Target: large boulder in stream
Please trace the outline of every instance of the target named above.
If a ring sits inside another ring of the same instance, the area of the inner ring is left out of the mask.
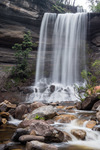
[[[90,96],[85,98],[85,99],[82,103],[82,109],[85,110],[91,110],[93,106],[96,102],[100,100],[100,94],[94,94]]]
[[[87,128],[91,128],[91,129],[96,125],[96,121],[92,120],[91,120],[87,122],[86,126]]]
[[[86,132],[84,130],[78,129],[72,129],[71,132],[74,136],[78,139],[84,140],[86,136]]]
[[[36,109],[30,113],[25,116],[26,118],[24,119],[29,120],[30,120],[34,118],[38,115],[40,117],[44,117],[46,119],[52,119],[55,115],[56,117],[56,109],[52,106],[43,106],[41,107],[40,107]]]
[[[54,128],[54,127],[49,124],[46,123],[46,121],[40,120],[24,120],[24,121],[20,123],[19,127],[24,128],[28,127],[27,128],[30,133],[31,135],[33,130],[36,137],[37,136],[41,136],[45,137],[45,141],[48,142],[63,142],[67,136],[65,137],[64,133],[63,132],[59,130]]]
[[[56,146],[50,144],[42,143],[44,142],[34,141],[30,141],[32,142],[27,142],[26,149],[27,150],[58,150]]]
[[[22,119],[23,115],[28,113],[28,110],[27,105],[23,104],[22,104],[18,106],[15,111],[15,118],[20,119]]]

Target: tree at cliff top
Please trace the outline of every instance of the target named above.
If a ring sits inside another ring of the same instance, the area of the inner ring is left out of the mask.
[[[90,8],[92,12],[100,12],[100,1],[98,0],[88,0],[88,1],[90,4]]]
[[[28,63],[29,53],[32,49],[33,44],[32,42],[32,38],[30,32],[27,32],[27,34],[24,34],[24,38],[22,43],[21,44],[17,43],[11,48],[16,51],[15,55],[16,61],[16,65],[17,66],[13,67],[12,73],[12,76],[22,78],[24,78],[28,76],[28,71],[29,73],[28,67]]]

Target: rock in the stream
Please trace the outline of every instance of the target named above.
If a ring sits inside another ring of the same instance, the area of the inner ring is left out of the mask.
[[[27,106],[28,105],[22,104],[18,106],[15,111],[15,118],[19,119],[23,119],[22,118],[23,115],[28,113]]]
[[[63,132],[64,134],[64,138],[63,142],[73,141],[72,140],[72,139],[68,133],[67,132]]]
[[[46,105],[41,102],[35,102],[31,104],[30,107],[31,111],[32,111],[40,107],[45,106]]]
[[[96,121],[92,120],[88,121],[88,123],[86,125],[87,128],[91,128],[91,129],[96,125]]]
[[[18,128],[15,133],[14,133],[12,137],[12,141],[18,142],[19,140],[19,138],[20,136],[29,134],[29,131],[27,129],[19,128]]]
[[[98,101],[93,105],[92,109],[93,111],[97,110],[97,109],[100,104],[100,100]]]
[[[26,150],[58,150],[56,146],[50,144],[42,143],[44,142],[34,141],[30,141],[32,142],[27,142],[26,146]]]
[[[3,101],[5,102],[0,103],[0,111],[4,111],[5,112],[9,110],[10,109],[15,109],[16,108],[16,104],[12,104],[7,100]]]
[[[71,132],[74,136],[78,139],[84,140],[86,136],[86,132],[84,130],[76,129],[72,129]]]
[[[96,113],[96,117],[100,123],[100,111]]]
[[[38,136],[30,135],[23,135],[19,137],[19,141],[22,143],[24,143],[35,140],[36,141],[41,141],[42,142],[46,139],[42,136]]]
[[[55,117],[54,120],[57,121],[58,121],[62,123],[68,123],[75,119],[76,119],[78,118],[74,115],[68,114],[63,114],[65,115],[60,115]]]
[[[46,123],[45,121],[41,120],[24,120],[19,126],[19,127],[23,127],[26,128],[27,127],[30,132],[34,130],[34,133],[38,136],[44,136],[45,137],[45,141],[50,142],[62,142],[64,139],[64,133],[63,132],[58,130],[59,129],[56,129],[52,126],[51,125]]]
[[[85,110],[91,110],[93,106],[96,102],[100,100],[100,94],[93,94],[92,96],[86,97],[84,101],[82,103],[82,109]]]
[[[37,115],[41,117],[44,117],[46,119],[52,119],[56,114],[56,109],[52,106],[44,106],[40,107],[31,112],[30,114],[26,115],[26,120],[30,120],[34,118],[35,118],[36,114]]]

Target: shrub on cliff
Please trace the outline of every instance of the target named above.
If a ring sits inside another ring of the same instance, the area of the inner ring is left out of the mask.
[[[28,71],[29,73],[28,67],[28,63],[29,53],[32,49],[33,44],[32,41],[31,33],[30,32],[26,32],[28,33],[24,34],[24,38],[22,43],[20,45],[19,43],[13,44],[15,45],[11,48],[16,51],[15,55],[16,61],[16,65],[17,66],[13,67],[12,72],[12,76],[21,78],[25,77],[24,78],[28,76]]]

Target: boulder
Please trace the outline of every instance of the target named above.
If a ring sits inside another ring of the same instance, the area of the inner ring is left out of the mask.
[[[20,123],[18,127],[21,128],[25,128],[29,126],[31,126],[39,122],[44,122],[44,120],[37,120],[34,119],[30,120],[24,120]]]
[[[96,125],[96,121],[92,120],[90,121],[88,121],[88,123],[86,125],[87,128],[91,128],[91,129]]]
[[[19,141],[22,143],[24,143],[35,140],[36,141],[41,141],[42,142],[46,139],[42,136],[38,136],[30,135],[23,135],[19,137]]]
[[[23,116],[23,115],[28,113],[27,106],[28,105],[22,104],[18,106],[15,111],[15,118],[20,119],[21,120]]]
[[[31,111],[32,111],[40,107],[45,106],[46,105],[41,102],[35,102],[31,104],[30,107]]]
[[[50,87],[50,91],[52,94],[55,90],[55,85],[51,85]]]
[[[53,145],[44,143],[43,142],[35,141],[30,141],[32,142],[27,142],[26,146],[26,150],[57,150],[57,147]]]
[[[26,116],[26,121],[27,119],[30,120],[36,117],[37,114],[39,117],[44,117],[46,119],[52,119],[56,114],[56,109],[52,106],[43,106],[41,107],[40,107],[36,109],[30,113]]]
[[[62,142],[64,139],[64,133],[63,132],[58,130],[59,129],[56,129],[52,126],[51,125],[46,123],[45,121],[41,120],[25,120],[18,126],[26,128],[27,127],[30,132],[30,133],[34,130],[35,135],[40,136],[44,136],[45,137],[45,141],[50,142]]]
[[[14,134],[13,133],[12,139],[14,142],[18,142],[19,140],[19,138],[20,136],[29,134],[29,131],[27,129],[19,128],[18,128]]]
[[[76,119],[78,118],[74,115],[68,114],[64,114],[62,115],[57,116],[53,119],[56,121],[63,123],[68,123],[75,119]]]
[[[5,111],[5,112],[9,110],[10,109],[15,109],[16,108],[16,104],[13,104],[11,103],[7,100],[3,101],[5,102],[0,103],[0,111]]]
[[[86,132],[84,130],[76,129],[72,129],[71,132],[74,136],[78,139],[84,140],[86,136]]]
[[[91,110],[93,106],[96,102],[100,100],[100,94],[94,94],[90,96],[85,98],[85,99],[82,103],[82,109],[85,110]]]
[[[100,122],[100,111],[96,113],[96,117],[99,122]]]
[[[92,109],[93,111],[97,110],[97,109],[100,104],[100,100],[98,101],[93,105]]]

